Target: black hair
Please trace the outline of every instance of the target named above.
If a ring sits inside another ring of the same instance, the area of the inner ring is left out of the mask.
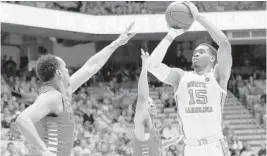
[[[59,68],[59,61],[57,60],[55,55],[47,54],[48,55],[43,55],[37,60],[36,67],[36,72],[37,76],[41,81],[45,82],[49,81],[53,79],[57,69]]]
[[[266,94],[262,94],[264,95],[261,95],[260,99],[266,101]]]
[[[13,142],[9,142],[7,145],[8,148],[10,145],[14,145],[14,143]]]
[[[204,42],[200,43],[198,46],[203,45],[209,48],[209,51],[211,55],[215,57],[214,66],[217,62],[217,50],[214,48],[216,47],[214,47],[208,43]]]

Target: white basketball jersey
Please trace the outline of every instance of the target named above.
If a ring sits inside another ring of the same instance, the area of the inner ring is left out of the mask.
[[[221,88],[214,75],[212,71],[203,75],[198,75],[193,72],[185,72],[184,76],[180,80],[179,86],[174,96],[177,103],[178,111],[181,121],[184,134],[186,138],[195,138],[193,139],[203,138],[216,135],[222,135],[222,107],[224,103],[225,99],[227,93]]]

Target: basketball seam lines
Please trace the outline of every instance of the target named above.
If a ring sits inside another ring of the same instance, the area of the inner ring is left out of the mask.
[[[171,12],[169,13],[170,15],[174,20],[186,25],[190,25],[191,24],[185,23],[184,23],[175,19],[172,15]],[[190,15],[191,14],[186,13],[187,12],[175,11],[171,11],[174,12],[182,13]],[[193,15],[191,15],[191,16],[192,16]]]
[[[177,20],[170,14],[172,13],[169,13],[169,16],[175,21],[181,24],[183,24],[183,26],[188,26],[189,24],[184,23]]]
[[[166,10],[170,10],[165,13],[170,13],[172,8],[176,6],[177,5],[173,5],[171,8],[167,8]]]

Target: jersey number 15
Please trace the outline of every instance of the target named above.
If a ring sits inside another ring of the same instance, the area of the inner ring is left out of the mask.
[[[190,96],[190,99],[189,104],[192,105],[197,103],[198,104],[207,104],[208,100],[207,102],[207,90],[196,90],[190,89],[188,92]]]

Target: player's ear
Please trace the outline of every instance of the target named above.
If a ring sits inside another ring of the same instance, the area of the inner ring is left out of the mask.
[[[215,57],[213,55],[210,60],[214,62],[215,61]]]
[[[60,76],[60,77],[63,76],[62,72],[60,70],[56,70],[56,74]]]

